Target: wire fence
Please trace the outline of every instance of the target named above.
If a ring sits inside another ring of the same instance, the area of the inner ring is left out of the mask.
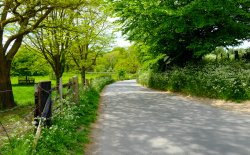
[[[21,116],[20,115],[18,121],[14,122],[11,121],[9,122],[4,123],[0,122],[1,123],[0,132],[0,146],[7,142],[11,143],[10,142],[10,137],[18,136],[22,133],[24,133],[35,127],[32,124],[33,118],[34,108],[32,111]]]
[[[0,121],[0,146],[1,146],[7,143],[11,143],[11,138],[17,136],[23,135],[30,131],[36,131],[35,139],[34,143],[36,144],[40,136],[38,130],[42,130],[42,125],[51,125],[51,121],[52,113],[56,116],[56,115],[60,114],[61,109],[63,106],[60,101],[68,97],[72,99],[73,101],[77,102],[79,94],[78,83],[78,77],[74,77],[68,81],[70,82],[63,85],[61,81],[60,84],[61,85],[51,88],[51,81],[49,87],[48,85],[49,90],[43,87],[42,82],[35,86],[35,105],[31,107],[29,112],[17,117],[19,117],[17,122],[9,121],[4,123]],[[2,111],[0,111],[0,115],[11,111],[15,112],[15,110],[19,110],[20,107],[14,107],[14,108]],[[63,88],[66,88],[66,92],[63,93]],[[53,106],[53,111],[51,110]],[[52,93],[55,92],[55,95]],[[5,91],[1,91],[1,93]]]

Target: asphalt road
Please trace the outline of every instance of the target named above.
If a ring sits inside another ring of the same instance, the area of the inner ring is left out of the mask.
[[[93,132],[93,143],[89,148],[86,154],[95,155],[250,155],[250,116],[230,111],[215,108],[208,105],[198,103],[198,102],[175,95],[148,89],[138,85],[134,80],[129,80],[115,83],[107,87],[103,92],[102,97],[100,115]]]

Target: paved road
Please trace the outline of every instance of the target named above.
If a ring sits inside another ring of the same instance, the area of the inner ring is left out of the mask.
[[[102,110],[98,121],[93,133],[94,137],[94,141],[87,154],[96,155],[250,155],[250,116],[214,108],[204,104],[200,104],[194,101],[162,92],[152,90],[139,86],[132,80],[115,83],[107,87],[104,92],[102,98]]]

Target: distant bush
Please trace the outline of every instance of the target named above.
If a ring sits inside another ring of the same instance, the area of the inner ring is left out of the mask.
[[[245,100],[250,98],[250,65],[243,62],[221,62],[219,63],[209,63],[197,65],[188,65],[184,68],[176,67],[165,73],[153,73],[149,71],[140,73],[138,78],[138,82],[149,87],[157,89],[174,91],[187,93],[192,95],[223,99],[228,100]]]
[[[94,89],[99,92],[103,89],[106,85],[114,82],[114,80],[111,76],[105,75],[107,76],[102,76],[97,78],[92,81],[92,84],[91,84]]]

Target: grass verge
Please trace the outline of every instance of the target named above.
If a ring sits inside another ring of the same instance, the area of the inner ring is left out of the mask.
[[[39,140],[38,144],[35,149],[32,148],[34,136],[32,132],[24,135],[20,137],[16,137],[11,139],[11,144],[7,144],[0,149],[0,154],[22,155],[35,154],[40,155],[48,154],[46,155],[59,154],[63,155],[70,154],[84,154],[84,144],[88,143],[88,135],[90,131],[90,124],[96,120],[99,99],[99,95],[104,86],[113,82],[113,80],[109,77],[104,78],[100,78],[94,82],[93,86],[81,90],[80,103],[76,104],[68,101],[63,101],[63,108],[60,113],[54,115],[53,120],[53,124],[50,128],[45,128],[42,130],[42,134]]]

